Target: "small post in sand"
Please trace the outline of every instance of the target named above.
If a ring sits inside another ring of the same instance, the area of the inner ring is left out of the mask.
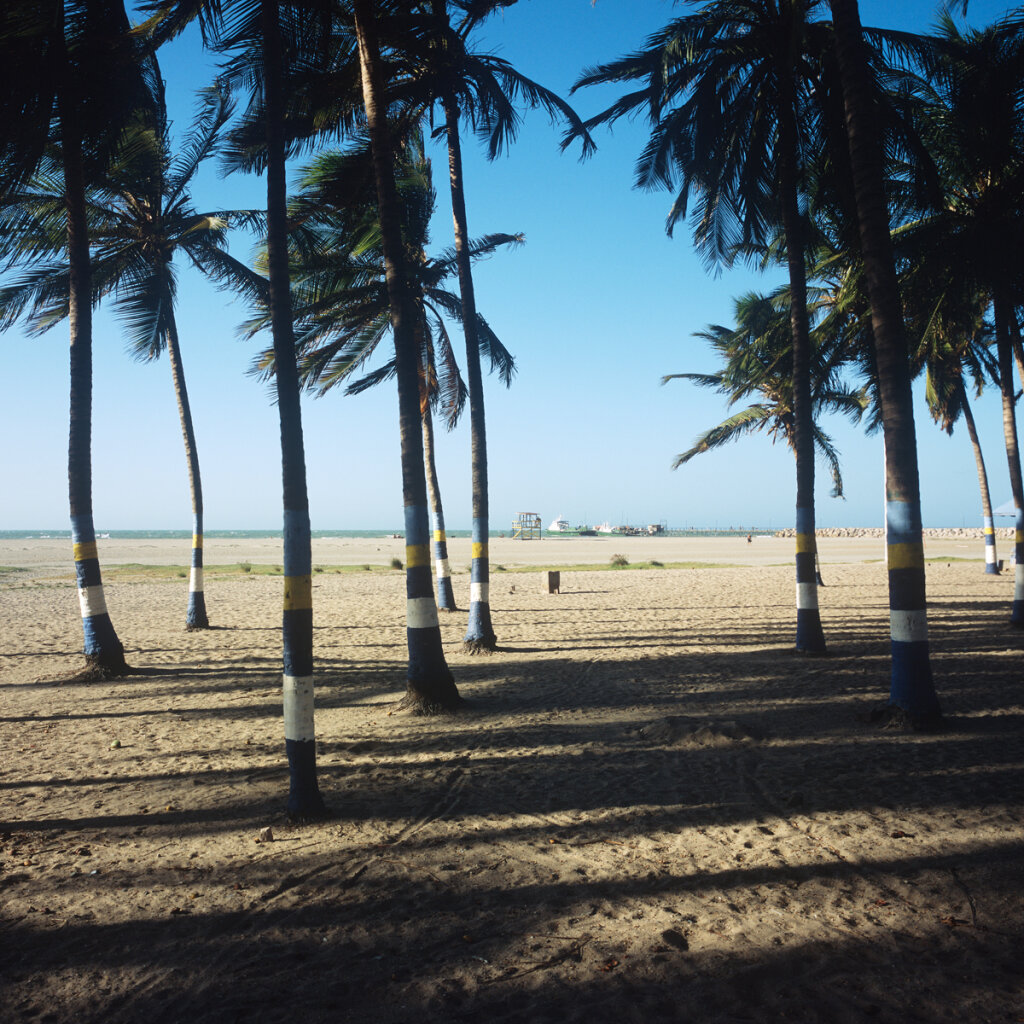
[[[560,571],[548,571],[545,573],[547,588],[548,594],[560,594]]]

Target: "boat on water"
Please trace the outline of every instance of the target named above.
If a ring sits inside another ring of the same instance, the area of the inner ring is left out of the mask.
[[[573,526],[565,519],[561,516],[557,516],[547,527],[548,534],[556,534],[566,536],[595,536],[597,532],[586,524]]]

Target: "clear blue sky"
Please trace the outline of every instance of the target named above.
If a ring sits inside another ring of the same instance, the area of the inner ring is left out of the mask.
[[[789,450],[757,435],[672,472],[672,457],[728,413],[719,397],[681,382],[659,385],[665,373],[714,369],[705,344],[691,334],[710,323],[729,323],[733,295],[774,283],[741,269],[711,278],[691,249],[687,231],[664,235],[669,195],[633,191],[633,163],[647,136],[644,125],[625,122],[597,134],[598,154],[585,164],[557,149],[558,134],[540,114],[531,115],[510,154],[489,165],[470,139],[465,144],[470,233],[524,232],[527,245],[477,265],[478,306],[518,361],[518,376],[507,392],[494,377],[486,380],[492,529],[506,528],[517,511],[536,511],[546,522],[561,513],[574,522],[666,522],[670,525],[791,525],[794,512],[794,462]],[[236,339],[245,308],[181,267],[179,327],[198,440],[208,529],[279,529],[281,498],[277,416],[266,387],[245,374],[259,345]],[[127,358],[117,323],[101,310],[96,318],[94,384],[94,507],[97,530],[190,528],[186,470],[167,360],[141,366]],[[5,436],[0,529],[66,528],[67,330],[60,326],[37,340],[13,330],[0,339],[0,428]],[[396,394],[391,384],[370,395],[306,400],[304,414],[312,523],[315,529],[397,528],[402,522]],[[664,0],[523,0],[490,23],[480,40],[530,76],[564,95],[584,66],[621,56],[682,9]],[[916,397],[925,525],[978,525],[981,513],[974,462],[965,431],[945,436],[927,418],[919,388]],[[818,525],[881,525],[883,488],[881,440],[838,422],[826,424],[842,451],[847,499],[830,499],[826,468],[818,464]],[[468,423],[438,438],[439,472],[449,528],[468,528],[470,515]],[[193,93],[211,73],[194,39],[185,38],[161,58],[176,125],[188,126]],[[983,397],[976,411],[996,505],[1010,497],[998,394]],[[197,205],[208,208],[264,205],[261,181],[207,173],[197,189]],[[922,30],[934,20],[932,0],[860,0],[864,23]],[[434,154],[439,203],[432,240],[438,249],[451,241],[442,152]],[[972,0],[971,22],[984,25],[1015,5],[993,0]],[[614,94],[589,91],[573,100],[584,117],[602,108]],[[246,258],[251,241],[240,235],[231,251]]]

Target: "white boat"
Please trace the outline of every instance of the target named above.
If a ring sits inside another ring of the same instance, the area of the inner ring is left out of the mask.
[[[605,534],[609,534],[613,533],[613,528],[607,521],[595,527],[597,533]]]
[[[546,530],[550,533],[565,533],[574,532],[568,521],[558,515],[549,525]]]

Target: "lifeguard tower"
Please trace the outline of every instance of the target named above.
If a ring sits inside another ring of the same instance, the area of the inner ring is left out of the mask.
[[[513,539],[529,540],[534,539],[539,539],[543,538],[541,519],[538,514],[530,512],[516,513],[513,522]]]

